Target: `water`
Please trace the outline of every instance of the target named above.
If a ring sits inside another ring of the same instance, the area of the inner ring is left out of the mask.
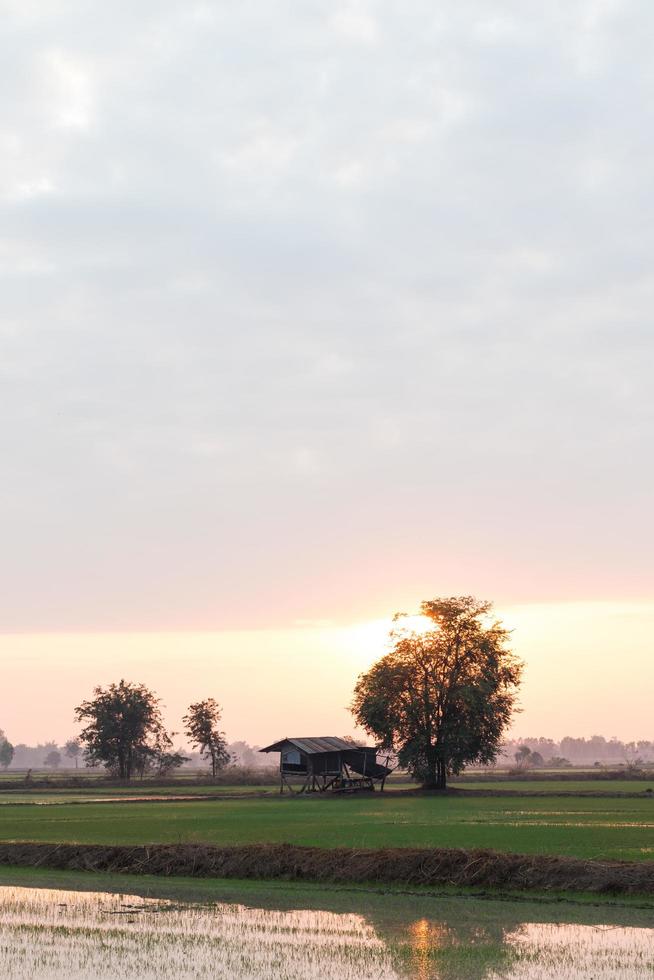
[[[397,977],[390,953],[369,923],[361,915],[314,911],[286,911],[247,908],[240,904],[192,905],[102,893],[85,893],[4,887],[0,892],[0,975],[15,980],[92,980],[181,978],[289,978],[320,977],[326,980],[358,980],[371,977],[387,980]]]
[[[205,978],[297,980],[482,980],[560,980],[635,980],[654,976],[654,930],[645,926],[622,923],[521,921],[526,909],[530,915],[536,907],[466,900],[406,899],[392,894],[367,902],[364,897],[347,897],[348,910],[257,908],[238,902],[195,904],[117,894],[0,886],[0,977],[12,980],[201,980]],[[425,907],[430,915],[418,914]]]

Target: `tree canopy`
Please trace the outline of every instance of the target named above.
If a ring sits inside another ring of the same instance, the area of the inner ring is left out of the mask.
[[[491,618],[492,605],[469,596],[431,599],[422,603],[420,609],[426,628],[419,631],[404,624],[402,613],[395,617],[397,625],[391,633],[392,649],[358,679],[351,708],[357,722],[378,741],[381,748],[397,750],[400,764],[428,786],[445,789],[448,774],[458,774],[466,764],[493,762],[500,748],[502,735],[514,710],[523,665],[507,647],[509,633],[500,622]]]
[[[117,684],[112,684],[105,689],[96,686],[93,698],[83,702],[75,710],[76,721],[86,723],[79,736],[79,740],[84,746],[87,763],[91,765],[103,765],[121,779],[128,780],[137,772],[142,774],[161,753],[169,749],[172,743],[163,726],[158,697],[143,684],[133,684],[122,680]]]
[[[218,771],[230,761],[230,756],[224,734],[219,727],[221,712],[220,707],[213,697],[190,705],[184,719],[185,731],[192,745],[199,748],[202,756],[207,757],[211,760],[212,776],[216,777]]]

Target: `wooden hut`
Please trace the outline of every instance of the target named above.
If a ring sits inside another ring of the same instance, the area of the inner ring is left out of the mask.
[[[374,790],[377,783],[383,791],[385,780],[393,770],[389,765],[390,757],[385,758],[385,763],[378,761],[376,748],[359,746],[338,737],[304,737],[300,738],[285,738],[259,750],[266,753],[280,752],[280,793],[286,788],[292,792],[345,792],[363,789]],[[301,783],[301,788],[296,791],[290,782]]]

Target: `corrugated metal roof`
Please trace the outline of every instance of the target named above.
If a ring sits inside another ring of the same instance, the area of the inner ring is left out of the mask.
[[[326,737],[317,737],[285,738],[260,750],[262,752],[282,751],[285,746],[291,745],[303,752],[307,754],[318,754],[336,751],[344,751],[359,748],[351,743],[341,738],[328,736]]]

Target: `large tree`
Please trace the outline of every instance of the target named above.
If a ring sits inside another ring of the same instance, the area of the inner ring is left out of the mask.
[[[221,714],[220,706],[212,697],[190,705],[183,719],[185,726],[185,731],[192,745],[199,748],[202,756],[208,757],[211,761],[213,779],[219,770],[223,768],[231,759],[224,733],[220,730],[219,725]]]
[[[500,748],[502,735],[514,709],[522,665],[507,646],[509,634],[502,624],[491,617],[492,604],[467,596],[424,601],[420,608],[422,629],[411,628],[411,619],[398,614],[395,619],[397,625],[391,633],[392,649],[366,673],[360,676],[355,689],[352,711],[358,723],[377,739],[382,749],[397,749],[400,763],[427,786],[444,790],[448,774],[458,774],[466,764],[493,762]]]
[[[96,686],[93,698],[80,704],[75,710],[76,721],[86,723],[79,736],[79,741],[84,745],[87,765],[105,765],[111,773],[124,780],[129,780],[142,766],[144,757],[150,757],[160,751],[162,742],[170,743],[162,722],[159,698],[143,684],[133,684],[122,680],[117,684],[112,684],[105,689]]]

